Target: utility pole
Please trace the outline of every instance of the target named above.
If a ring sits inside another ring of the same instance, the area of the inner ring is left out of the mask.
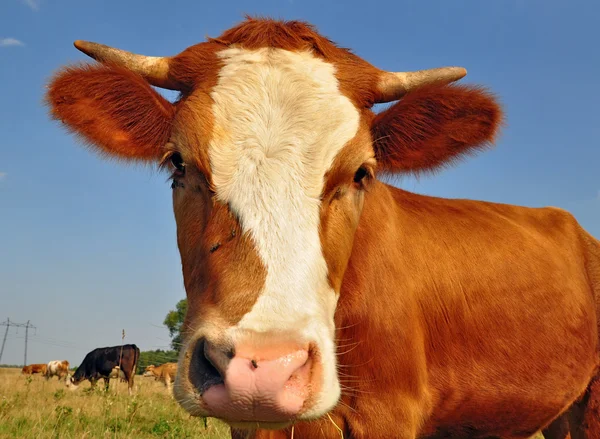
[[[27,364],[27,351],[28,335],[28,331],[30,324],[29,326],[30,321],[28,319],[26,326],[25,341],[24,360],[24,366],[28,365]]]
[[[7,318],[7,321],[1,325],[6,325],[6,329],[3,340],[1,349],[0,350],[0,363],[1,365],[1,360],[5,345],[6,340],[10,325],[10,320],[11,319]]]
[[[7,322],[0,323],[0,326],[6,326],[6,329],[2,345],[0,352],[0,360],[1,360],[7,336],[10,326],[17,327],[17,328],[22,327],[26,327],[25,338],[25,347],[24,358],[25,366],[27,363],[27,355],[28,333],[28,329],[30,328],[38,330],[35,326],[30,324],[30,320],[28,320],[26,324],[12,322],[7,318]]]

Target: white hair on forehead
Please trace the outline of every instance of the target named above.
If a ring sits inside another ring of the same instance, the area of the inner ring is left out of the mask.
[[[333,318],[337,297],[329,284],[319,233],[321,196],[325,176],[339,152],[358,132],[360,114],[351,101],[340,92],[333,65],[307,52],[295,52],[270,48],[251,50],[229,48],[219,53],[224,65],[220,71],[218,82],[212,91],[214,122],[214,133],[208,149],[217,199],[228,204],[239,219],[242,229],[251,235],[258,254],[266,269],[265,283],[254,306],[229,333],[234,339],[236,331],[250,331],[289,330],[317,344],[322,355],[324,370],[324,382],[332,388],[323,389],[323,405],[339,396],[339,384],[336,377],[333,343]]]
[[[268,48],[253,50],[231,48],[218,53],[225,64],[219,74],[219,80],[212,93],[216,135],[209,146],[213,182],[218,199],[229,205],[240,220],[242,228],[253,236],[259,255],[267,270],[266,294],[280,294],[283,290],[291,298],[296,290],[305,298],[308,289],[313,290],[326,278],[326,266],[322,254],[318,230],[320,201],[325,175],[340,150],[358,131],[359,114],[351,101],[340,92],[334,66],[306,52],[297,52]]]

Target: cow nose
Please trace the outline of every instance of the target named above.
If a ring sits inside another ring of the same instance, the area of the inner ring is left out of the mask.
[[[312,362],[308,347],[293,343],[279,343],[266,346],[257,346],[241,343],[233,349],[218,347],[206,341],[199,342],[190,365],[190,371],[193,376],[192,382],[200,392],[203,400],[211,415],[229,421],[287,422],[295,418],[301,410],[308,396]]]
[[[216,385],[223,384],[223,378],[227,367],[227,363],[231,355],[230,350],[218,349],[207,341],[203,339],[197,342],[194,348],[190,365],[190,380],[195,387],[203,394],[210,387]]]

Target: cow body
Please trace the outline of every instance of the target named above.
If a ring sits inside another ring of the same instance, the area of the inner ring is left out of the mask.
[[[342,346],[338,359],[344,391],[340,403],[330,416],[346,437],[375,438],[396,437],[451,438],[484,437],[527,438],[550,423],[563,410],[585,395],[587,386],[598,371],[598,311],[600,304],[600,244],[580,227],[570,213],[554,208],[528,208],[464,200],[448,200],[414,194],[379,183],[369,194],[355,239],[355,249],[346,273],[336,317],[337,335]],[[337,428],[327,418],[319,422],[294,425],[294,437],[336,437]],[[255,438],[288,438],[290,429],[279,434],[257,432]],[[395,261],[374,271],[368,268],[370,260]],[[400,425],[418,425],[417,431],[401,436]],[[599,413],[594,411],[590,422],[600,422]],[[564,438],[545,432],[547,439]],[[248,437],[239,431],[235,437]]]
[[[173,394],[192,415],[218,417],[232,424],[234,437],[308,437],[393,438],[524,438],[549,425],[549,436],[567,421],[568,429],[585,431],[588,439],[600,437],[600,420],[594,411],[600,402],[600,387],[595,380],[599,365],[600,243],[581,228],[570,214],[555,208],[536,209],[466,200],[451,200],[417,195],[389,186],[378,179],[379,173],[428,173],[484,148],[494,141],[503,115],[494,97],[479,87],[447,85],[467,73],[456,67],[409,73],[383,72],[325,38],[305,23],[250,19],[214,39],[195,45],[172,57],[143,57],[92,43],[76,42],[78,48],[106,65],[71,67],[57,73],[46,96],[54,116],[105,154],[127,160],[152,161],[171,168],[174,211],[188,305],[182,351]],[[173,104],[165,100],[150,85],[179,90],[182,96]],[[377,115],[371,109],[374,103],[398,101]]]
[[[146,377],[154,377],[156,381],[160,381],[164,383],[168,390],[170,391],[172,387],[172,384],[175,380],[177,373],[177,363],[165,363],[158,366],[151,365],[147,366],[143,375]]]
[[[66,360],[54,360],[47,363],[47,370],[45,375],[48,380],[54,376],[57,376],[59,380],[67,377],[69,369],[69,362]]]
[[[131,395],[136,368],[139,357],[139,348],[133,344],[125,344],[127,345],[99,348],[97,348],[87,354],[82,362],[73,375],[66,381],[69,387],[76,388],[84,380],[89,380],[94,388],[98,379],[102,378],[105,383],[105,388],[108,389],[112,372],[114,368],[118,366],[128,382],[128,391]]]
[[[47,365],[45,364],[29,364],[31,365],[27,365],[22,368],[22,374],[26,375],[30,375],[39,374],[45,377],[47,369]]]

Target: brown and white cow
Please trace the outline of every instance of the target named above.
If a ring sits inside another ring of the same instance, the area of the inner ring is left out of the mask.
[[[238,437],[289,437],[293,430],[295,437],[347,437],[358,438],[487,437],[525,438],[552,422],[583,396],[577,407],[589,437],[600,438],[600,421],[592,414],[600,399],[600,382],[594,378],[598,367],[598,315],[600,304],[600,245],[568,212],[555,208],[529,208],[466,200],[451,200],[413,194],[385,184],[376,177],[381,173],[428,173],[485,148],[494,140],[503,116],[495,98],[481,87],[447,85],[465,75],[464,69],[449,68],[411,73],[386,73],[331,42],[305,23],[250,19],[217,37],[193,46],[170,58],[146,57],[79,40],[75,46],[102,63],[63,68],[52,80],[47,96],[52,115],[104,155],[130,161],[153,162],[171,166],[177,236],[189,306],[185,324],[187,330],[174,391],[179,402],[193,415],[220,417],[238,429],[277,429],[281,432],[231,430]],[[150,85],[182,91],[175,104],[167,101]],[[371,109],[374,103],[399,101],[377,115]]]
[[[142,376],[149,377],[154,377],[156,381],[162,381],[170,392],[172,384],[175,380],[177,373],[177,363],[165,363],[158,366],[151,365],[147,366]]]
[[[30,375],[41,374],[39,375],[45,376],[47,371],[47,365],[45,364],[32,364],[24,366],[23,366],[22,370],[22,374],[25,375]]]
[[[53,377],[53,376],[57,376],[59,380],[66,378],[69,372],[69,362],[66,360],[55,360],[48,362],[45,376],[47,380]]]

